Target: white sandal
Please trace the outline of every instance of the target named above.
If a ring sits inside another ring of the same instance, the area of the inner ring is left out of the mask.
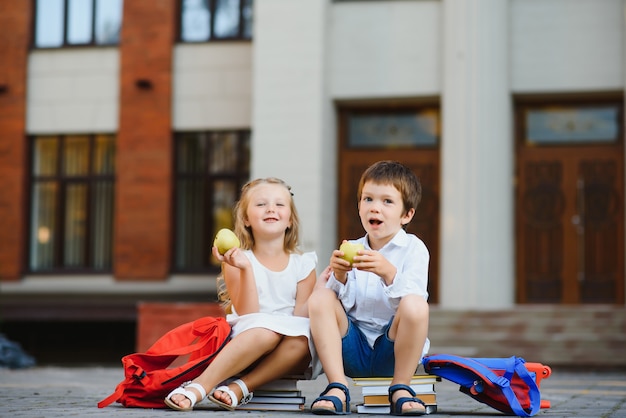
[[[236,379],[233,383],[237,384],[241,388],[242,392],[242,399],[239,401],[236,395],[228,386],[220,386],[215,389],[209,396],[209,398],[212,402],[225,409],[232,411],[239,405],[244,405],[248,403],[252,399],[253,395],[248,389],[245,383],[240,379]],[[232,403],[229,405],[218,399],[213,396],[213,392],[217,390],[221,391],[227,394],[230,398]]]
[[[194,406],[206,398],[206,391],[201,385],[197,383],[185,382],[179,387],[175,389],[167,395],[164,401],[166,405],[172,409],[180,411],[189,411],[193,410]],[[172,401],[171,397],[176,394],[180,394],[184,396],[190,400],[191,404],[189,407],[185,408],[181,407],[177,404]],[[200,394],[200,399],[198,399],[195,393],[186,389],[187,388],[192,388],[197,390]]]

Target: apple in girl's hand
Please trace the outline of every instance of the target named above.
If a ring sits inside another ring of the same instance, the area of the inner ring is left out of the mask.
[[[240,242],[237,236],[229,229],[225,228],[219,230],[216,236],[213,244],[218,250],[219,254],[223,255],[229,250],[234,247],[240,247]]]
[[[352,266],[353,262],[353,258],[357,255],[358,250],[364,250],[365,248],[363,244],[351,243],[346,241],[341,244],[339,250],[343,252],[344,254],[342,258],[349,262]]]

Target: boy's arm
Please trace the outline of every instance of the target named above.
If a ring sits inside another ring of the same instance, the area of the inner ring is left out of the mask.
[[[389,258],[385,257],[381,252],[369,250],[362,251],[362,255],[356,256],[354,265],[358,270],[373,273],[380,277],[384,284],[383,292],[391,299],[395,299],[398,304],[400,298],[407,294],[418,294],[427,298],[427,287],[429,256],[428,250],[421,240],[416,239],[409,244],[405,251],[389,254]],[[390,301],[393,306],[395,303]]]
[[[428,296],[427,288],[428,280],[429,253],[424,243],[418,240],[403,257],[391,261],[395,263],[397,267],[397,271],[394,279],[391,285],[385,286],[383,290],[389,298],[400,298],[408,294],[417,294],[423,296],[426,300]]]

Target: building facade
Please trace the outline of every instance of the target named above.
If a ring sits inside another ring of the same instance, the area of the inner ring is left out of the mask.
[[[564,309],[618,318],[606,345],[626,342],[624,303],[624,155],[625,5],[623,0],[398,0],[387,1],[291,0],[136,0],[100,1],[47,0],[19,1],[0,0],[0,299],[5,326],[21,321],[136,321],[136,303],[148,300],[187,302],[214,300],[217,267],[209,256],[212,237],[219,228],[232,225],[231,209],[242,184],[249,178],[273,176],[284,178],[292,187],[303,225],[301,249],[317,251],[320,271],[340,241],[362,235],[356,208],[356,183],[365,166],[380,159],[396,159],[410,166],[422,180],[425,194],[410,230],[421,236],[431,251],[429,294],[434,318],[471,312],[506,312],[512,318],[526,317],[528,312],[560,312]],[[463,344],[442,335],[440,346]]]

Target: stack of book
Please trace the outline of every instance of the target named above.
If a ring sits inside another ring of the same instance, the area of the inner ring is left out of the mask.
[[[363,399],[363,403],[357,405],[357,412],[365,414],[369,413],[376,414],[388,414],[390,410],[390,405],[388,395],[388,391],[392,378],[376,377],[371,378],[352,378],[354,385],[361,388]],[[426,406],[426,413],[429,414],[437,412],[437,404],[435,387],[435,383],[440,382],[442,378],[432,375],[417,375],[412,378],[410,384],[411,388],[416,392],[416,396],[424,402]]]
[[[266,384],[254,390],[252,399],[247,404],[238,406],[236,410],[276,411],[303,411],[305,405],[306,399],[298,388],[296,383],[302,378],[290,377],[285,377]]]

